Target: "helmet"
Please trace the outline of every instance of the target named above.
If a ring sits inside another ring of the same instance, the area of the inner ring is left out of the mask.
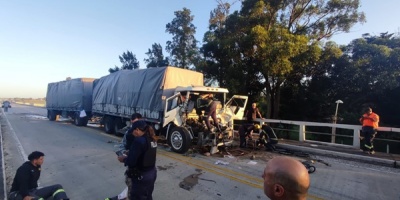
[[[262,127],[258,124],[255,124],[254,127],[256,129],[260,129]]]

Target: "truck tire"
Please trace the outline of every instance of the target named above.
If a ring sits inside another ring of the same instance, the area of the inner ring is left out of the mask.
[[[77,126],[86,126],[88,122],[88,121],[87,117],[83,117],[83,118],[80,117],[80,113],[78,112],[77,112],[74,117],[74,124]]]
[[[105,132],[109,134],[113,134],[114,132],[114,121],[112,117],[104,117],[104,128]]]
[[[117,132],[124,127],[124,124],[121,120],[121,118],[115,118],[114,125],[114,134],[117,136],[123,135],[123,133]]]
[[[50,110],[48,110],[47,115],[47,116],[50,122],[51,121],[55,121],[56,120],[56,116],[57,116],[55,112],[56,111]]]
[[[190,134],[189,134],[188,130],[182,127],[174,127],[171,131],[168,136],[168,143],[173,151],[179,153],[185,153],[190,148],[191,144]]]

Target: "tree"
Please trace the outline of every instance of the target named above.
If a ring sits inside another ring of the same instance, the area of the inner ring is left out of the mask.
[[[169,65],[168,59],[164,57],[162,48],[160,44],[155,43],[152,45],[152,49],[148,49],[148,52],[145,54],[149,57],[148,59],[144,59],[145,63],[147,63],[147,68],[154,67],[164,67]]]
[[[178,67],[188,69],[195,63],[197,62],[198,56],[197,40],[195,39],[196,27],[192,23],[194,16],[191,15],[191,11],[187,8],[183,8],[183,10],[174,12],[176,17],[171,22],[166,25],[166,31],[174,36],[172,41],[167,41],[166,49],[170,54],[172,64]]]
[[[128,70],[137,69],[141,66],[139,66],[139,62],[136,57],[137,56],[130,51],[126,51],[128,52],[123,52],[123,54],[119,56],[120,61],[122,64],[122,66],[121,67],[115,66],[114,68],[110,68],[109,71],[111,73],[113,73],[117,71],[126,69]]]
[[[230,66],[222,69],[222,73],[229,75],[228,70],[235,69],[235,73],[247,74],[254,77],[264,87],[258,91],[265,91],[268,102],[268,117],[275,118],[279,116],[281,88],[287,84],[288,77],[294,77],[293,73],[306,72],[306,68],[315,65],[319,58],[321,51],[320,40],[327,39],[336,33],[347,32],[356,22],[363,22],[365,18],[363,13],[358,12],[359,0],[247,0],[243,0],[240,12],[236,12],[228,16],[221,31],[223,34],[217,36],[219,48],[207,54],[216,60],[228,55],[230,59]],[[225,77],[227,81],[233,77]],[[303,78],[301,74],[296,77]]]
[[[282,110],[285,114],[285,119],[289,118],[298,120],[317,121],[328,121],[335,111],[335,101],[340,99],[345,102],[341,107],[341,114],[344,120],[340,123],[358,124],[358,119],[362,113],[362,108],[366,106],[371,106],[375,111],[381,115],[382,119],[381,125],[395,126],[400,119],[399,115],[400,109],[396,102],[400,102],[400,37],[395,37],[391,34],[384,33],[377,36],[372,36],[368,34],[364,34],[362,38],[356,39],[346,46],[340,47],[332,43],[327,43],[324,48],[319,60],[314,67],[307,68],[308,78],[295,85],[296,81],[288,80],[292,85],[286,84],[283,90],[283,103]]]

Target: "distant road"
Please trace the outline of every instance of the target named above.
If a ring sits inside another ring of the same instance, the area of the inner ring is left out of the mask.
[[[46,155],[40,182],[43,186],[55,183],[62,184],[72,199],[101,199],[118,194],[125,187],[123,174],[124,168],[117,160],[113,150],[120,138],[105,134],[100,128],[88,127],[77,127],[68,122],[51,122],[46,119],[46,109],[29,106],[12,104],[13,106],[6,115],[11,127],[7,126],[7,121],[3,116],[0,122],[7,146],[8,168],[13,170],[7,172],[7,176],[12,176],[16,168],[22,163],[21,154],[16,146],[16,138],[20,143],[24,152],[29,153],[35,150],[43,151]],[[159,145],[157,160],[158,176],[154,193],[154,199],[178,199],[182,200],[193,199],[199,200],[208,199],[230,199],[234,200],[251,199],[267,199],[263,193],[263,183],[261,175],[267,161],[274,156],[281,156],[280,154],[258,151],[254,152],[256,160],[249,160],[251,154],[232,158],[212,156],[208,157],[197,154],[186,156],[170,152],[165,146]],[[400,181],[400,169],[380,167],[342,160],[323,157],[317,157],[332,165],[328,166],[316,162],[317,171],[311,175],[311,186],[308,199],[400,199],[398,188]],[[189,179],[192,174],[200,174],[198,178],[191,181],[198,182],[189,190],[182,189],[180,185]],[[216,161],[223,161],[228,165],[216,165]],[[11,136],[15,133],[16,137]]]

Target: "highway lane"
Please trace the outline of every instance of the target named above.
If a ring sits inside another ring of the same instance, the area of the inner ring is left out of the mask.
[[[6,115],[12,128],[5,128],[5,139],[12,141],[12,132],[17,136],[23,150],[28,153],[34,150],[42,150],[46,155],[41,182],[42,186],[54,183],[62,183],[73,199],[103,199],[119,192],[124,188],[123,177],[124,166],[119,164],[113,151],[115,143],[119,138],[105,134],[100,128],[82,127],[77,127],[68,122],[51,122],[46,119],[46,109],[19,105],[14,105]],[[262,190],[262,180],[260,176],[268,158],[279,155],[268,153],[258,153],[256,163],[252,165],[248,157],[227,158],[209,157],[198,155],[194,157],[184,156],[171,152],[166,148],[160,145],[158,152],[157,166],[159,170],[154,195],[154,199],[267,199]],[[319,157],[331,163],[331,167],[316,163],[317,172],[311,175],[311,187],[308,199],[400,199],[397,188],[400,182],[399,170],[354,163],[338,159],[325,158]],[[8,175],[20,165],[22,161],[18,148],[8,146],[7,150],[13,159],[8,159],[10,165]],[[179,184],[188,176],[201,173],[197,183],[190,191],[180,188]],[[217,160],[228,162],[228,165],[214,165]],[[4,119],[0,122],[4,125]]]
[[[15,105],[6,115],[13,130],[6,130],[10,135],[13,131],[18,139],[25,155],[19,156],[18,151],[8,152],[15,160],[12,164],[14,170],[22,163],[21,158],[35,150],[43,151],[46,155],[40,182],[42,186],[56,183],[62,184],[72,199],[100,199],[117,194],[124,188],[123,175],[124,167],[117,161],[115,153],[113,152],[115,143],[119,138],[103,133],[101,129],[88,127],[77,127],[68,122],[51,122],[44,118],[46,111],[42,109],[27,106]],[[203,169],[212,169],[212,164],[205,166],[200,163],[195,166],[182,163],[177,158],[187,158],[181,155],[170,152],[166,149],[161,147],[157,158],[158,176],[154,193],[154,199],[241,199],[246,198],[255,199],[263,197],[263,191],[258,187],[239,182],[234,182],[223,176],[218,176]],[[190,191],[180,188],[179,184],[189,175],[201,173],[198,182]],[[17,143],[8,135],[8,142]],[[256,179],[261,182],[260,173],[257,173]],[[175,159],[168,157],[169,153],[173,155]]]

